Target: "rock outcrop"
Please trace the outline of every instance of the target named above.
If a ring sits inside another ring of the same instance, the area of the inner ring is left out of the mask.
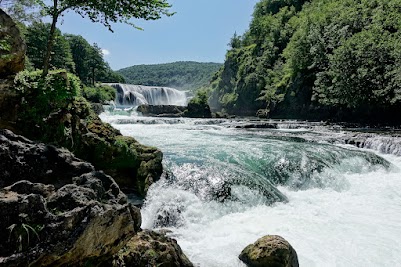
[[[212,114],[209,105],[207,104],[195,102],[189,102],[187,107],[183,106],[165,105],[140,105],[136,110],[141,113],[145,116],[168,117],[179,117],[202,118],[212,118]]]
[[[124,266],[130,266],[143,267],[152,266],[175,267],[193,267],[193,264],[188,259],[182,251],[175,240],[162,234],[146,230],[140,232],[128,242],[126,246],[121,249],[116,255],[111,262],[107,262],[104,266],[113,266],[117,267]]]
[[[18,28],[12,18],[8,15],[0,8],[0,77],[4,77],[15,74],[20,71],[24,69],[26,45],[20,35],[20,32]]]
[[[26,46],[20,35],[19,29],[9,15],[7,15],[0,7],[0,128],[7,128],[15,130],[14,127],[16,116],[15,107],[19,102],[16,98],[16,93],[11,89],[13,85],[13,80],[16,73],[24,69]]]
[[[139,210],[128,203],[126,197],[112,178],[102,172],[95,171],[92,165],[76,158],[73,154],[65,150],[42,144],[37,144],[23,137],[18,136],[7,130],[0,130],[0,175],[1,179],[0,194],[0,240],[0,266],[69,266],[101,263],[113,256],[139,230],[141,222]]]
[[[190,101],[188,104],[187,110],[185,111],[183,115],[186,117],[197,118],[212,118],[212,115],[210,107],[205,101],[205,103],[200,101],[199,102],[195,101]]]
[[[141,113],[145,116],[163,116],[168,117],[166,116],[173,117],[177,117],[182,116],[183,113],[186,109],[187,108],[184,106],[164,105],[142,105],[138,106],[137,111]]]
[[[279,236],[273,235],[269,235],[259,239],[253,244],[247,246],[240,254],[239,259],[250,267],[297,267],[299,266],[297,254],[290,244],[283,238]]]
[[[90,105],[81,95],[81,84],[75,76],[62,71],[54,71],[49,73],[46,82],[41,81],[41,72],[20,72],[13,83],[4,90],[7,101],[2,102],[0,96],[0,126],[9,129],[30,139],[52,144],[58,147],[64,147],[70,150],[78,157],[93,164],[95,168],[102,170],[113,177],[124,191],[129,192],[133,191],[145,197],[147,189],[151,184],[159,179],[163,171],[162,164],[162,152],[155,148],[142,145],[133,138],[122,136],[120,132],[109,125],[102,122],[92,109]]]

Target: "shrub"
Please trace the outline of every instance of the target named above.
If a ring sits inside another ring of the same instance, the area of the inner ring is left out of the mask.
[[[116,91],[113,87],[106,85],[99,85],[95,87],[84,87],[83,90],[83,96],[89,101],[95,103],[101,103],[103,104],[109,101],[113,101],[115,98]]]

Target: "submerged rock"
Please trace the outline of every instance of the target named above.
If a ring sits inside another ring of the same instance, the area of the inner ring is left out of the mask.
[[[244,129],[276,129],[278,128],[277,124],[271,123],[254,123],[250,124],[246,124],[240,125],[235,126],[235,128]]]
[[[269,235],[259,239],[253,244],[247,246],[240,254],[239,259],[250,267],[297,267],[299,266],[297,254],[290,244],[283,238],[279,236],[273,235]]]
[[[113,259],[112,262],[106,262],[101,266],[129,266],[144,267],[151,266],[174,267],[193,267],[193,265],[184,254],[175,240],[162,234],[146,230],[140,232],[127,243],[127,245],[122,248]]]
[[[141,219],[139,210],[128,203],[126,197],[112,178],[102,172],[95,171],[93,166],[76,158],[68,151],[41,144],[34,143],[7,130],[0,130],[0,174],[2,184],[0,191],[0,240],[0,266],[68,266],[100,263],[114,255],[140,228]]]

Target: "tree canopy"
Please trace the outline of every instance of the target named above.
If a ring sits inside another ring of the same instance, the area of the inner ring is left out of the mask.
[[[240,39],[227,53],[224,66],[214,78],[210,86],[210,102],[214,108],[222,108],[232,113],[253,115],[257,109],[264,108],[270,110],[272,116],[302,118],[331,118],[336,116],[340,119],[358,119],[354,117],[389,116],[395,118],[392,114],[401,111],[401,74],[400,70],[401,48],[401,2],[397,0],[312,0],[308,1],[298,0],[262,0],[255,7],[253,18],[248,31]]]
[[[73,11],[84,17],[89,18],[92,22],[101,23],[111,31],[112,31],[112,23],[125,23],[136,27],[131,20],[136,19],[155,20],[160,19],[162,15],[170,16],[174,14],[169,11],[171,5],[165,0],[146,0],[142,1],[128,0],[107,0],[103,1],[91,0],[54,0],[50,1],[40,0],[35,0],[35,2],[41,9],[42,14],[50,16],[52,20],[48,40],[46,51],[43,61],[43,76],[47,75],[50,64],[50,58],[52,54],[57,23],[60,16],[65,12],[69,10]]]

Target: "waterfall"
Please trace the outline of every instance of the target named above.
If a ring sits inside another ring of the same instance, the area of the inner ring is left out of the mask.
[[[177,90],[177,89],[166,87],[147,86],[124,84],[117,83],[115,84],[111,84],[109,85],[117,89],[117,96],[114,103],[118,106],[132,106],[136,107],[143,104],[154,105],[166,105],[187,106],[187,99],[186,92]]]

